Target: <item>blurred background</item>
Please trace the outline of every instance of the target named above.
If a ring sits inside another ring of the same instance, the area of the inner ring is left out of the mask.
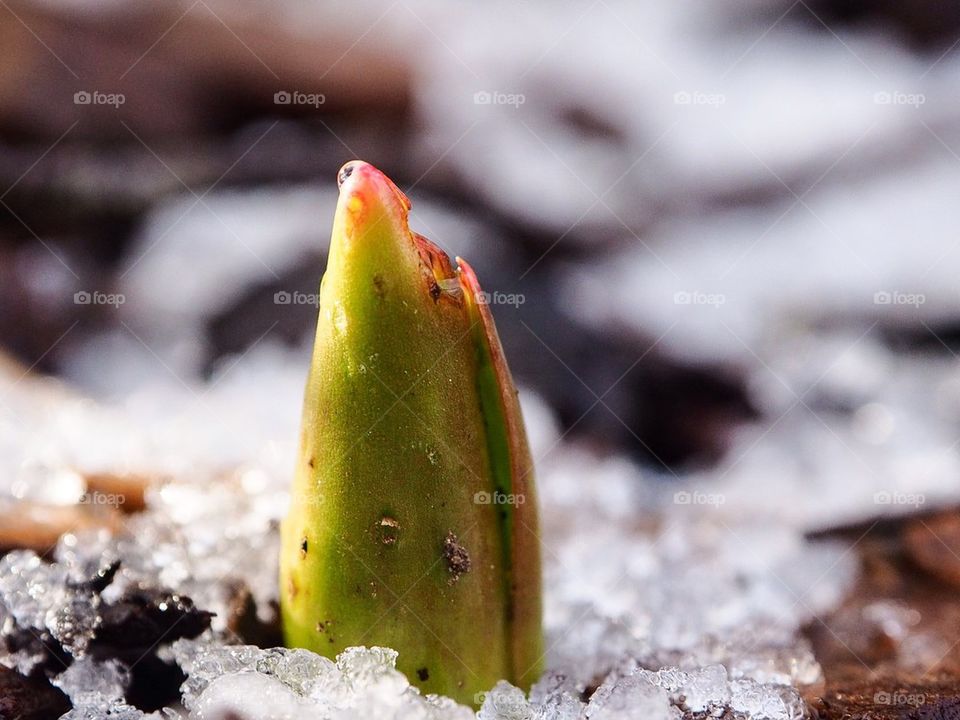
[[[340,165],[355,157],[382,167],[413,200],[413,227],[473,263],[493,297],[495,315],[517,378],[552,407],[567,438],[628,455],[666,478],[723,464],[726,481],[745,475],[753,461],[774,472],[895,491],[916,472],[935,488],[956,478],[960,383],[955,361],[960,301],[956,239],[960,186],[959,7],[953,2],[863,3],[844,0],[537,3],[359,2],[348,9],[327,4],[14,2],[0,6],[0,34],[7,59],[0,73],[0,343],[24,368],[56,374],[103,403],[128,403],[147,390],[157,397],[191,391],[243,359],[265,357],[303,367],[314,322],[313,295],[322,272]]]
[[[178,701],[183,676],[159,644],[201,634],[212,623],[215,642],[276,644],[276,526],[284,511],[339,168],[358,157],[383,169],[413,201],[412,226],[451,253],[469,259],[486,290],[519,386],[542,487],[550,668],[565,668],[583,699],[623,657],[645,657],[645,667],[726,665],[731,677],[753,678],[779,699],[784,685],[802,689],[824,680],[835,699],[851,698],[839,667],[875,682],[875,669],[902,679],[906,668],[926,672],[952,663],[948,690],[955,714],[960,678],[956,596],[960,583],[960,1],[676,0],[674,2],[295,2],[0,0],[0,553],[28,548],[58,564],[39,566],[35,555],[14,552],[0,560],[0,600],[44,648],[7,627],[3,663],[32,676],[57,676],[71,653],[100,642],[101,657],[118,658],[134,670],[126,700],[145,710]],[[97,608],[110,577],[107,560],[122,562],[105,607],[154,587],[135,607],[169,607],[169,588],[194,598],[191,605],[132,649],[123,623]],[[37,613],[32,583],[109,576],[79,603],[75,584]]]

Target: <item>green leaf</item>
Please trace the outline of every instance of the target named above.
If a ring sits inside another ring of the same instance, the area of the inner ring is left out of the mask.
[[[366,163],[352,162],[340,170],[341,193],[334,225],[327,271],[321,285],[317,333],[304,402],[300,452],[289,514],[282,525],[281,606],[286,643],[332,656],[352,645],[385,645],[400,651],[398,667],[425,691],[448,695],[468,704],[502,678],[527,688],[539,675],[542,659],[540,560],[532,466],[516,394],[491,315],[472,270],[462,260],[457,270],[439,248],[408,229],[409,201],[384,174]]]

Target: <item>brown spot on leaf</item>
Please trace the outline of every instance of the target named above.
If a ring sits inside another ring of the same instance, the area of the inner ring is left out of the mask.
[[[315,458],[311,457],[310,457],[308,461],[308,464],[309,468],[314,469],[315,465]]]
[[[308,552],[308,538],[304,535],[301,540],[300,549],[300,555],[301,559],[305,558]]]
[[[334,622],[331,618],[326,620],[320,621],[316,624],[316,630],[318,634],[327,635],[329,644],[335,642],[334,636],[332,634],[332,626]]]
[[[429,294],[434,301],[438,302],[442,299],[459,305],[464,301],[457,274],[448,255],[440,248],[428,239],[414,232],[413,237],[423,265],[425,278]]]
[[[384,279],[381,274],[378,273],[373,276],[373,283],[375,292],[378,297],[382,300],[385,296],[386,292]]]
[[[288,595],[291,599],[297,597],[299,590],[299,588],[294,578],[291,576],[288,580],[288,584],[287,589]]]
[[[429,673],[428,668],[424,667],[417,669],[416,673],[420,681],[427,681],[429,678]]]
[[[385,545],[394,545],[398,542],[400,531],[400,525],[398,521],[392,517],[384,515],[379,521],[376,527],[376,535],[379,542]]]
[[[459,543],[457,536],[452,532],[448,532],[443,544],[443,548],[442,555],[451,576],[450,584],[457,582],[462,575],[470,571],[471,567],[471,562],[469,554],[465,547]]]

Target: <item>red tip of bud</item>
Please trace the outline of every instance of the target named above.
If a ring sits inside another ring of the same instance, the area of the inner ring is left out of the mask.
[[[358,160],[348,162],[342,166],[337,175],[337,182],[342,194],[349,193],[358,197],[361,202],[366,203],[375,195],[386,203],[391,200],[396,202],[405,213],[411,209],[411,203],[404,193],[383,173],[371,164]]]

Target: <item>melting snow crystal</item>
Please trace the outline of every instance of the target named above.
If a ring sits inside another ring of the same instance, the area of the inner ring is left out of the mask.
[[[116,661],[97,662],[88,657],[84,657],[73,662],[68,669],[53,679],[53,683],[61,689],[71,700],[76,707],[88,705],[108,707],[123,699],[125,689],[129,682],[129,670]]]
[[[671,716],[671,709],[666,690],[651,683],[643,674],[634,674],[609,684],[605,683],[596,692],[586,710],[586,717],[592,720],[669,720]]]
[[[488,692],[484,694],[481,708],[477,716],[478,720],[532,720],[533,712],[524,692],[505,681],[500,681]]]

